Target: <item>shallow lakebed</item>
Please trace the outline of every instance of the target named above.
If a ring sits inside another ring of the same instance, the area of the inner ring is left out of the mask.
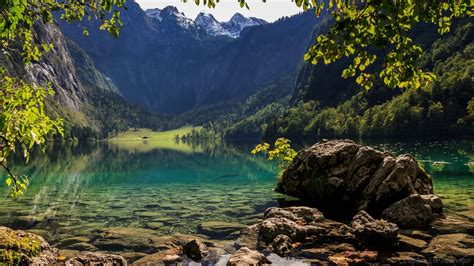
[[[27,174],[31,179],[26,195],[15,201],[7,197],[4,185],[0,187],[0,224],[13,228],[29,230],[43,236],[50,243],[64,249],[95,250],[93,239],[107,228],[122,231],[129,227],[131,233],[143,229],[152,230],[157,235],[169,235],[177,233],[198,235],[211,239],[233,238],[239,229],[253,223],[269,207],[291,204],[292,199],[272,191],[276,182],[275,178],[278,168],[264,158],[250,155],[250,151],[256,143],[228,143],[192,145],[183,143],[163,143],[143,140],[114,143],[86,143],[76,144],[56,143],[47,149],[46,154],[36,154],[26,167],[19,162],[13,167],[16,172]],[[435,192],[441,196],[446,206],[446,211],[474,219],[474,141],[421,142],[409,142],[385,143],[365,142],[375,148],[390,151],[395,154],[412,153],[434,178]]]

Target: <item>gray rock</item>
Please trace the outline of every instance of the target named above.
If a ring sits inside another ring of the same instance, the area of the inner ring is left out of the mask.
[[[382,212],[382,217],[402,227],[411,228],[423,227],[428,225],[436,218],[437,218],[442,211],[443,205],[441,199],[435,195],[430,194],[426,195],[413,194],[394,203]]]
[[[349,140],[334,140],[321,142],[299,152],[280,180],[276,189],[277,191],[309,201],[313,202],[322,208],[324,212],[336,210],[351,215],[359,210],[365,210],[374,215],[380,215],[382,211],[395,202],[415,193],[422,194],[433,194],[433,185],[431,177],[423,170],[412,156],[406,155],[395,157],[388,153],[375,150],[369,147],[364,147]]]
[[[110,254],[106,254],[97,252],[81,252],[80,254],[66,261],[65,264],[66,266],[77,265],[98,265],[111,266],[128,265],[126,260],[122,256]]]
[[[265,219],[270,218],[286,218],[300,224],[307,224],[312,225],[317,224],[324,221],[324,215],[315,208],[305,207],[296,207],[278,208],[274,207],[266,210],[264,217]]]
[[[355,215],[351,223],[354,235],[363,242],[368,243],[390,243],[396,241],[399,229],[396,224],[391,223],[384,220],[377,220],[371,217],[366,211],[361,211]]]
[[[301,242],[305,239],[306,233],[306,229],[302,226],[293,221],[286,218],[269,218],[259,223],[259,227],[260,231],[259,230],[260,239],[264,242],[268,244],[273,242],[275,238],[279,235],[285,235],[289,237],[293,242]]]
[[[271,264],[271,262],[261,253],[260,252],[251,250],[245,247],[241,247],[237,252],[230,256],[230,257],[227,263],[227,266],[231,266],[252,265],[264,265]]]
[[[198,262],[208,255],[208,249],[206,245],[200,241],[196,239],[194,239],[183,246],[183,251],[187,256],[193,260]]]
[[[274,240],[272,244],[272,251],[282,257],[286,257],[287,256],[291,253],[293,248],[291,240],[288,236],[284,235],[278,235]]]

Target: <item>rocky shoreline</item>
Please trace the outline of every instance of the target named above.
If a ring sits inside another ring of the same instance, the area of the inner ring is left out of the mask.
[[[237,224],[221,222],[204,222],[196,230],[202,235],[159,235],[152,229],[113,227],[101,229],[92,239],[78,237],[65,240],[53,247],[41,237],[32,233],[0,227],[0,263],[15,264],[43,264],[88,265],[92,264],[111,265],[186,265],[194,261],[207,265],[261,265],[268,264],[283,265],[297,263],[310,265],[329,264],[370,264],[374,263],[393,264],[464,264],[471,265],[474,261],[474,221],[468,217],[443,211],[442,199],[434,194],[432,179],[410,155],[395,156],[359,145],[349,140],[322,141],[299,152],[291,165],[283,174],[277,186],[278,191],[299,198],[308,205],[280,208],[268,208],[262,216],[257,218],[254,224],[247,227]],[[99,253],[105,250],[114,254]]]
[[[14,264],[25,263],[39,265],[57,263],[67,265],[87,265],[101,263],[101,265],[186,265],[193,261],[200,262],[204,265],[214,264],[225,265],[257,265],[268,264],[283,265],[298,262],[309,265],[330,264],[367,264],[376,263],[399,264],[462,264],[471,265],[474,260],[474,224],[470,221],[454,215],[448,215],[438,218],[428,227],[421,229],[400,229],[397,225],[381,219],[374,219],[365,211],[359,212],[350,223],[342,223],[325,218],[317,209],[308,207],[269,208],[262,219],[255,224],[241,230],[236,240],[211,240],[198,236],[185,235],[159,236],[141,235],[145,233],[132,228],[112,228],[102,237],[103,248],[122,250],[109,254],[100,252],[61,250],[51,247],[41,236],[0,226],[0,257],[3,262]]]

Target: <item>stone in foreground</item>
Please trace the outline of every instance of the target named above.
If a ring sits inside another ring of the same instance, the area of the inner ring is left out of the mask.
[[[288,236],[284,235],[278,235],[274,240],[272,244],[272,251],[282,257],[286,257],[287,256],[291,253],[293,248],[291,240]]]
[[[230,256],[226,266],[254,265],[267,265],[272,263],[261,253],[260,252],[251,250],[245,247],[241,247],[237,252]]]
[[[197,239],[194,239],[183,246],[183,251],[188,257],[197,262],[201,261],[202,259],[208,255],[208,249],[206,245]]]
[[[408,228],[412,228],[428,226],[435,218],[437,218],[442,211],[443,205],[441,200],[438,196],[430,194],[426,195],[413,194],[393,204],[383,211],[382,217],[402,227]]]
[[[52,264],[57,262],[58,253],[56,249],[51,247],[42,237],[34,234],[19,230],[13,230],[6,227],[0,226],[0,265],[6,264],[7,265],[25,265],[29,264],[40,265],[45,265]]]
[[[384,220],[377,220],[371,217],[368,213],[364,211],[360,211],[352,220],[351,225],[354,235],[361,240],[369,244],[384,244],[396,242],[397,238],[399,229],[396,224],[391,223]]]
[[[370,147],[362,146],[350,140],[334,140],[320,142],[309,148],[301,150],[294,159],[292,163],[284,173],[277,186],[276,190],[285,194],[290,195],[315,204],[327,214],[332,212],[346,214],[346,219],[361,210],[365,210],[372,215],[378,216],[388,207],[394,203],[412,194],[418,194],[422,195],[433,194],[433,187],[432,178],[421,168],[416,160],[411,155],[402,155],[395,157],[389,153],[376,150]]]

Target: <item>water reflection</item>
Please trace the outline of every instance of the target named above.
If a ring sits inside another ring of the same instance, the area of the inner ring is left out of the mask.
[[[289,199],[272,191],[277,167],[263,158],[251,156],[249,152],[256,143],[177,143],[165,143],[146,141],[117,143],[52,143],[45,154],[34,154],[30,163],[25,167],[17,157],[14,171],[29,174],[31,182],[25,196],[16,201],[9,200],[4,186],[0,186],[0,223],[14,228],[31,229],[44,236],[54,244],[71,237],[82,237],[93,238],[98,229],[109,227],[150,228],[159,234],[180,233],[200,234],[199,226],[206,222],[223,222],[243,225],[250,224],[268,207],[283,204]],[[442,196],[450,211],[473,218],[474,176],[473,172],[474,142],[470,141],[449,142],[369,144],[396,154],[413,153],[435,180],[435,190]]]

